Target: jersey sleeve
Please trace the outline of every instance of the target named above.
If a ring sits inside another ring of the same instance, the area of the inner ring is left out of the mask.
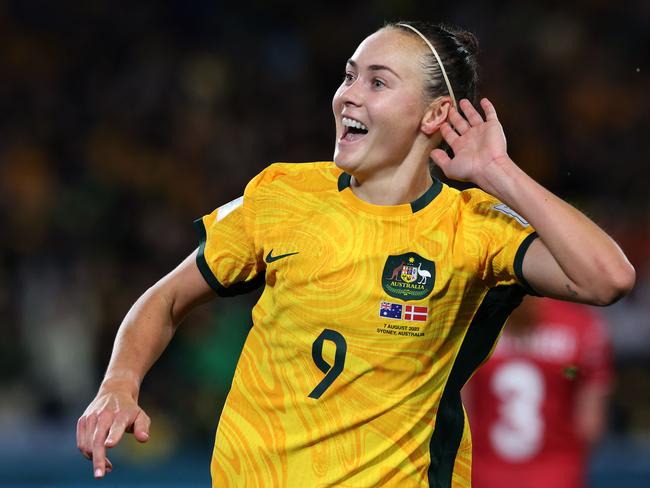
[[[519,284],[530,294],[536,294],[526,281],[522,271],[523,258],[529,246],[537,236],[531,225],[521,216],[509,207],[483,192],[479,190],[469,190],[475,192],[471,197],[471,210],[468,218],[478,263],[478,273],[484,283],[490,288],[501,285]]]
[[[246,187],[244,195],[218,208],[194,222],[199,238],[199,246],[197,256],[197,265],[203,277],[219,296],[231,296],[247,292],[260,286],[264,279],[265,264],[258,248],[256,230],[256,200],[264,172],[251,181]]]

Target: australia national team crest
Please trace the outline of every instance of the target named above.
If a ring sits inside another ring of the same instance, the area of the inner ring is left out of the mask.
[[[435,263],[422,257],[415,253],[411,252],[399,255],[391,255],[387,258],[382,275],[382,286],[386,293],[391,296],[405,301],[412,300],[419,300],[425,298],[432,292],[435,281]]]

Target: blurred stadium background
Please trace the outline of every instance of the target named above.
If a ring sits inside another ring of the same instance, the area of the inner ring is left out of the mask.
[[[116,329],[134,299],[196,247],[192,220],[241,194],[247,181],[270,162],[331,159],[334,135],[330,102],[347,60],[359,42],[388,19],[427,19],[461,25],[473,30],[481,40],[481,93],[493,99],[508,136],[511,154],[530,174],[589,214],[620,242],[638,270],[638,284],[631,296],[606,310],[614,343],[617,374],[606,437],[594,454],[589,476],[594,487],[650,486],[650,214],[648,150],[650,3],[644,0],[617,2],[594,0],[527,2],[508,0],[430,2],[403,0],[287,2],[147,1],[0,0],[0,445],[0,486],[92,486],[91,467],[75,449],[75,421],[94,395],[108,359]],[[216,301],[191,315],[144,383],[140,401],[154,420],[149,445],[126,442],[111,453],[116,470],[99,484],[107,486],[207,486],[214,429],[249,322],[254,296]]]

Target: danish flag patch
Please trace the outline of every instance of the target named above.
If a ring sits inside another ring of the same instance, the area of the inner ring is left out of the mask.
[[[428,318],[428,307],[420,306],[409,305],[405,305],[403,320],[407,320],[412,321],[426,322]]]

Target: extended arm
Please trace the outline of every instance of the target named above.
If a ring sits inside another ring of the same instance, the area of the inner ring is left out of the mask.
[[[465,181],[472,181],[520,214],[530,222],[540,237],[530,245],[523,262],[523,274],[533,289],[546,296],[598,305],[607,305],[617,300],[631,289],[635,280],[635,271],[617,244],[592,221],[579,211],[541,186],[520,169],[507,155],[505,138],[494,108],[486,98],[480,102],[487,116],[485,121],[468,100],[462,100],[460,105],[465,117],[452,108],[447,122],[441,126],[441,133],[454,152],[454,158],[449,158],[444,151],[437,149],[430,155],[448,177]]]
[[[80,418],[77,425],[77,443],[80,450],[87,458],[92,459],[95,477],[101,477],[113,468],[105,453],[106,448],[114,447],[120,440],[125,431],[132,431],[138,441],[145,442],[148,438],[150,420],[138,404],[140,386],[144,376],[169,343],[178,325],[191,309],[213,297],[214,293],[201,275],[195,263],[196,250],[176,268],[143,294],[135,303],[125,317],[118,331],[109,365],[97,395]]]
[[[605,431],[609,398],[609,391],[601,385],[591,383],[584,385],[576,392],[576,396],[574,416],[574,423],[577,436],[584,442],[586,446],[591,447],[599,441]]]

